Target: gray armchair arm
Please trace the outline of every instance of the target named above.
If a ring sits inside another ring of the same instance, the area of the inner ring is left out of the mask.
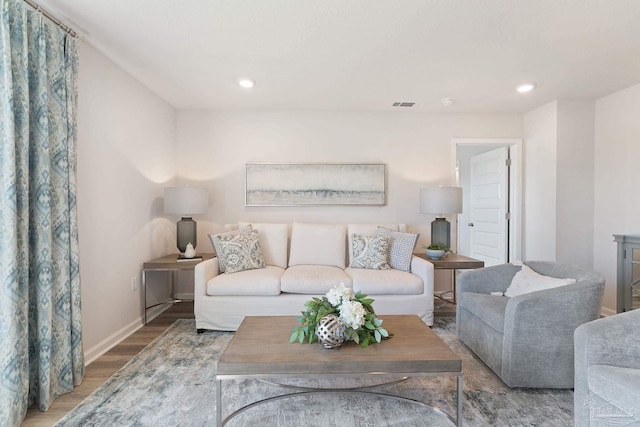
[[[632,311],[596,320],[580,326],[575,332],[575,343],[576,359],[585,370],[589,365],[601,364],[640,369],[640,310],[632,310]]]
[[[511,282],[513,277],[521,268],[520,266],[515,266],[511,264],[503,264],[501,265],[488,267],[480,269],[467,271],[460,274],[457,279],[457,292],[469,292],[489,294],[492,292],[503,292],[507,289]]]
[[[506,306],[503,354],[503,372],[507,373],[507,379],[503,378],[507,384],[518,384],[521,378],[539,378],[541,383],[556,384],[557,388],[573,388],[574,373],[573,358],[573,337],[575,329],[582,324],[598,318],[604,290],[604,280],[583,280],[571,285],[521,295],[510,299]]]
[[[588,425],[590,416],[589,407],[588,367],[592,365],[603,364],[640,369],[640,335],[638,331],[640,327],[640,309],[585,323],[577,328],[574,335],[575,347],[575,383],[574,406],[576,425]]]

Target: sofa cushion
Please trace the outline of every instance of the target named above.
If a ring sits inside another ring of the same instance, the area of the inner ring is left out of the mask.
[[[424,284],[421,278],[416,275],[396,269],[384,270],[373,270],[348,267],[344,270],[352,278],[353,288],[354,292],[361,292],[368,295],[418,295],[424,293]]]
[[[377,228],[376,236],[382,236],[390,238],[389,265],[393,268],[405,271],[410,271],[412,254],[418,239],[419,234],[406,233],[392,230],[382,227]]]
[[[207,295],[211,295],[274,296],[280,294],[280,281],[285,269],[274,266],[267,266],[266,268],[255,270],[248,270],[232,274],[225,273],[215,276],[208,281],[206,291]]]
[[[587,371],[589,390],[617,407],[619,411],[614,411],[610,408],[612,413],[608,415],[617,415],[619,420],[624,414],[634,416],[634,421],[640,421],[640,385],[640,369],[622,367],[606,365],[590,365]]]
[[[384,237],[376,237],[357,234],[351,235],[351,246],[350,250],[354,253],[349,267],[379,270],[389,270],[390,268],[387,262],[389,246],[389,239]]]
[[[324,265],[337,267],[341,269],[345,269],[346,239],[346,227],[342,225],[293,223],[292,228],[290,256],[288,266],[309,265]]]
[[[318,265],[299,265],[289,267],[282,276],[281,281],[281,288],[282,292],[301,294],[321,295],[325,294],[334,287],[342,283],[347,287],[352,287],[352,281],[350,276],[345,273],[343,269],[332,266]]]
[[[265,264],[258,238],[258,231],[254,230],[246,233],[214,235],[214,240],[218,249],[217,254],[218,258],[224,263],[226,273],[233,273],[247,270],[264,268]]]
[[[576,283],[576,279],[570,278],[562,279],[541,275],[526,265],[522,265],[521,270],[515,274],[509,286],[505,292],[505,296],[510,298],[529,293]]]
[[[401,224],[347,224],[348,246],[348,261],[347,265],[351,265],[353,259],[352,246],[351,236],[355,234],[371,236],[376,236],[377,229],[379,226],[396,231],[404,231],[400,230]],[[402,227],[403,229],[406,227]]]
[[[288,224],[254,223],[239,222],[238,225],[241,228],[249,226],[254,230],[260,231],[258,237],[266,265],[278,266],[284,269],[287,267]]]
[[[468,292],[460,292],[457,297],[457,301],[458,309],[463,308],[470,312],[497,331],[504,334],[504,322],[506,306],[509,299],[502,296],[497,296],[485,294]]]

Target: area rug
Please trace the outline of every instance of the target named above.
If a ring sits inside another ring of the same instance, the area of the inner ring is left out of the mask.
[[[216,366],[220,356],[234,333],[210,331],[200,334],[196,333],[194,319],[177,321],[54,426],[215,426]],[[433,329],[463,360],[464,387],[463,422],[464,426],[573,426],[573,392],[569,390],[529,389],[509,389],[455,337],[455,318],[437,318]],[[426,426],[451,425],[451,421],[438,411],[410,402],[372,396],[340,392],[307,395],[278,400],[252,408],[231,420],[227,426],[367,426]],[[380,392],[398,395],[428,403],[449,414],[455,414],[455,379],[451,377],[416,377],[400,383],[375,389]],[[239,407],[260,399],[290,392],[270,384],[252,380],[224,381],[223,390],[223,416]],[[331,385],[340,387],[357,386],[352,378],[344,378]],[[298,381],[297,385],[327,385]]]

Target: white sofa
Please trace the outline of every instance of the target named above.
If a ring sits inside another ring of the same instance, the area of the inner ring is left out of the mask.
[[[409,272],[397,269],[381,270],[349,267],[352,259],[351,238],[352,234],[375,235],[379,226],[402,232],[407,228],[402,224],[350,224],[346,225],[326,224],[276,224],[252,223],[251,228],[258,231],[258,239],[266,267],[231,273],[220,273],[218,257],[199,263],[195,268],[194,310],[197,331],[210,330],[235,331],[245,316],[298,315],[304,308],[304,303],[314,296],[322,296],[333,287],[342,283],[375,299],[373,306],[377,315],[382,317],[386,314],[416,314],[430,327],[433,323],[433,297],[434,275],[433,264],[423,259],[411,255],[411,247],[405,258]],[[238,227],[246,227],[249,223],[239,223]]]

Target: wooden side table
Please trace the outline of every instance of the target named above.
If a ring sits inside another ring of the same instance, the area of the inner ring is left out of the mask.
[[[424,253],[412,253],[416,256],[431,262],[436,270],[443,269],[453,270],[452,291],[446,291],[437,296],[439,298],[446,302],[456,304],[456,270],[461,269],[475,269],[484,267],[484,261],[479,260],[453,253],[449,253],[444,257],[438,260],[434,260],[430,258]],[[452,298],[451,300],[444,298],[444,294],[452,293]]]
[[[144,324],[147,324],[147,310],[156,306],[164,304],[182,302],[182,300],[175,298],[174,294],[175,290],[175,276],[178,271],[193,271],[196,265],[200,262],[213,258],[216,255],[209,253],[202,254],[197,254],[193,260],[178,260],[178,254],[171,254],[143,263],[142,274],[142,285],[144,297]],[[150,306],[147,305],[147,283],[146,276],[148,271],[163,271],[171,273],[171,292],[168,300],[157,303]]]

